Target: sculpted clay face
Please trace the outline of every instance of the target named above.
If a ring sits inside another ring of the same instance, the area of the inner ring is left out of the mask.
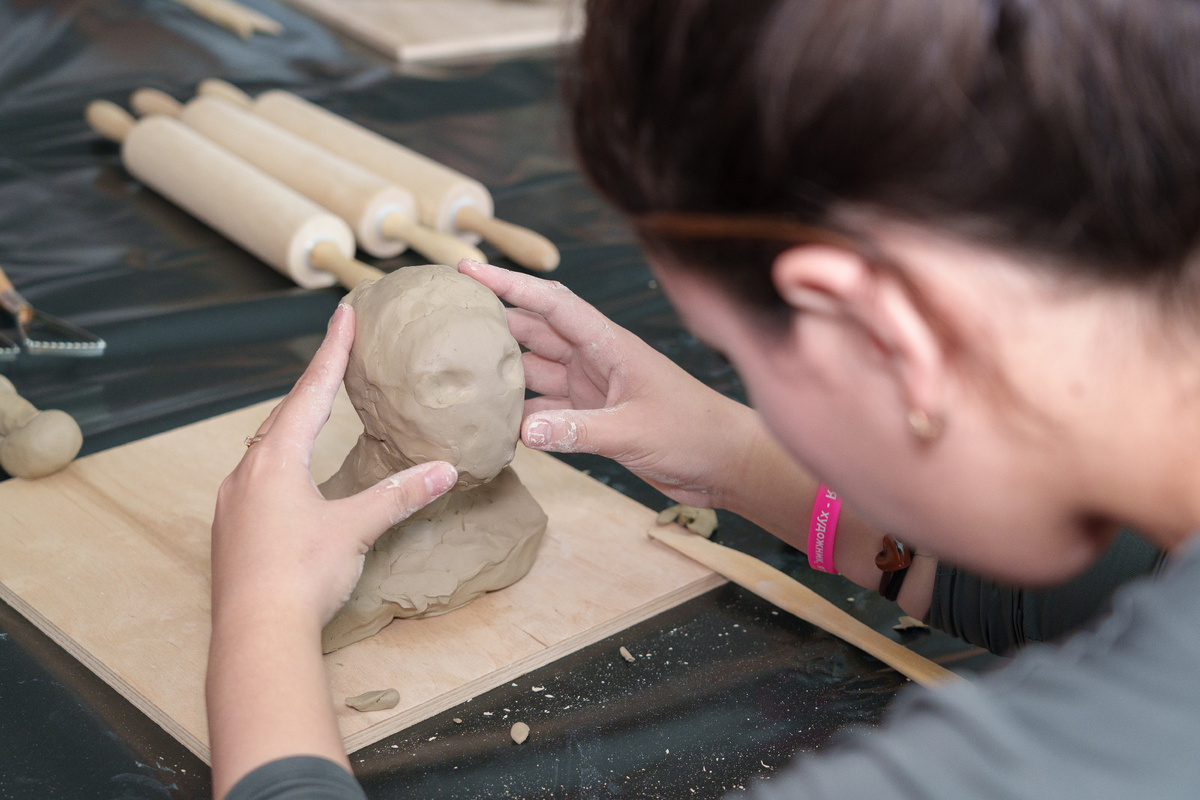
[[[460,486],[475,486],[493,478],[513,457],[524,396],[524,379],[518,345],[509,332],[501,302],[482,285],[446,266],[402,268],[379,281],[361,284],[346,298],[357,314],[356,340],[344,383],[363,421],[366,434],[395,448],[397,469],[432,460],[446,460],[458,468]]]
[[[481,284],[445,266],[406,267],[374,282],[361,284],[345,298],[356,310],[356,337],[345,379],[346,389],[365,430],[337,473],[320,488],[331,499],[351,495],[404,468],[431,460],[447,460],[460,471],[456,488],[425,509],[385,532],[367,554],[363,573],[348,602],[322,633],[326,653],[378,632],[394,618],[433,616],[461,606],[486,592],[504,588],[524,576],[532,564],[547,521],[540,507],[508,465],[515,453],[524,395],[524,379],[518,346],[508,330],[501,302]]]

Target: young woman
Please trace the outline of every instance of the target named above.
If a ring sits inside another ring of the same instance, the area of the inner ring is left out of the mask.
[[[1200,789],[1200,691],[1192,677],[1200,660],[1200,294],[1200,54],[1200,4],[1182,1],[963,0],[593,0],[570,97],[580,161],[599,190],[631,217],[660,284],[692,332],[728,356],[746,385],[754,411],[715,395],[558,285],[468,262],[459,266],[511,304],[510,327],[524,345],[527,384],[543,396],[528,403],[521,436],[529,447],[607,454],[684,503],[727,507],[802,545],[819,479],[855,506],[837,527],[833,556],[837,569],[863,585],[885,584],[911,613],[936,615],[956,590],[940,586],[964,569],[1006,583],[1040,586],[1067,582],[1101,557],[1122,525],[1142,533],[1134,572],[1169,554],[1163,573],[1120,590],[1105,618],[1054,646],[1029,647],[1000,673],[943,690],[906,692],[881,730],[852,736],[751,790],[754,797],[1194,797]],[[426,464],[360,497],[324,504],[305,471],[313,437],[326,417],[353,335],[351,313],[342,308],[313,364],[222,489],[214,527],[214,627],[209,694],[216,794],[267,797],[328,785],[328,797],[357,797],[327,702],[318,632],[354,583],[356,559],[396,513],[426,503],[453,479],[447,464]],[[876,566],[883,531],[916,557],[906,572]],[[331,513],[346,533],[329,538]]]

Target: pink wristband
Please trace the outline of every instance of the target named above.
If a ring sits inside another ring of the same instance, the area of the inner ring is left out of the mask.
[[[818,485],[809,528],[807,553],[810,567],[831,574],[837,574],[834,563],[834,545],[838,518],[841,506],[841,502],[837,495],[822,483]]]

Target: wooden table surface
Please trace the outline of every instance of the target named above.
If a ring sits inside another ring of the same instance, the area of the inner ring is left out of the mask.
[[[0,484],[0,596],[206,762],[209,757],[204,688],[209,632],[209,532],[217,488],[245,452],[240,439],[259,425],[276,401],[265,402],[79,459],[57,474],[35,480],[11,479]],[[371,637],[328,654],[325,659],[338,720],[349,753],[600,640],[725,582],[712,571],[647,537],[657,513],[546,454],[519,448],[512,466],[549,518],[534,565],[523,579],[451,613],[422,620],[398,620]],[[363,429],[343,390],[315,446],[312,470],[318,483],[334,472]],[[344,699],[369,690],[399,688],[401,701],[394,709],[364,713],[346,707]]]

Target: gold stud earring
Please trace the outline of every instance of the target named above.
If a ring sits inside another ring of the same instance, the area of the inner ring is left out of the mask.
[[[908,414],[908,424],[913,434],[923,442],[932,442],[940,436],[944,427],[944,422],[940,416],[932,416],[922,409],[913,407]]]

